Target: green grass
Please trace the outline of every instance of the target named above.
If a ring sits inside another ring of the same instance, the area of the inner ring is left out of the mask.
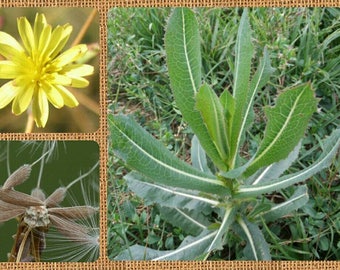
[[[264,46],[268,46],[272,65],[276,70],[269,83],[258,96],[255,102],[256,119],[253,126],[247,136],[247,142],[243,148],[244,155],[253,155],[262,137],[265,124],[263,106],[273,104],[278,93],[288,86],[301,82],[311,82],[319,99],[318,112],[313,115],[307,134],[303,141],[299,159],[290,170],[295,171],[300,170],[315,160],[322,151],[321,139],[330,134],[333,129],[340,126],[340,107],[339,103],[340,87],[340,8],[257,8],[249,10],[256,50],[253,61],[255,66],[262,53]],[[110,111],[133,114],[140,124],[178,156],[190,163],[190,148],[191,130],[182,119],[173,99],[167,72],[163,39],[164,35],[164,27],[171,10],[167,9],[115,8],[108,13],[108,70]],[[270,224],[263,224],[262,229],[270,245],[274,260],[340,260],[340,192],[339,183],[340,157],[336,156],[331,167],[313,178],[308,183],[310,198],[308,204],[291,215]],[[110,151],[108,201],[108,254],[111,259],[122,250],[135,243],[162,250],[174,249],[186,234],[162,220],[156,205],[146,205],[129,191],[122,177],[126,174],[126,170]],[[242,8],[233,9],[195,9],[199,22],[202,40],[201,44],[204,79],[219,93],[226,88],[231,89],[234,58],[233,51]],[[228,245],[224,250],[216,252],[208,259],[221,260],[243,259],[243,254],[236,235],[230,234],[228,238]],[[288,189],[268,196],[270,200],[283,200],[292,191]]]

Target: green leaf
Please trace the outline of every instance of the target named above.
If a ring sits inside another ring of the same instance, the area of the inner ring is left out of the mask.
[[[281,177],[275,181],[268,182],[264,184],[252,185],[243,185],[239,186],[239,190],[235,196],[241,198],[262,195],[260,194],[268,193],[279,190],[300,182],[304,181],[323,169],[328,167],[331,164],[332,160],[338,151],[340,144],[340,129],[336,129],[330,136],[322,141],[323,151],[317,161],[305,169],[295,173],[287,175]]]
[[[282,203],[272,206],[270,210],[260,213],[259,216],[262,216],[265,220],[267,222],[274,221],[284,216],[285,215],[289,214],[296,210],[300,208],[307,203],[309,198],[308,194],[308,190],[306,185],[301,185],[303,186],[298,186],[294,193],[289,199]]]
[[[246,183],[249,184],[255,185],[260,183],[262,184],[269,181],[274,180],[275,180],[282,175],[281,174],[285,172],[297,158],[301,147],[301,142],[298,143],[298,144],[288,156],[287,158],[275,163],[274,163],[263,169],[260,169],[254,176],[256,177],[249,177],[251,178],[246,180]]]
[[[235,58],[235,63],[233,91],[233,95],[235,102],[235,111],[232,123],[230,150],[232,160],[230,166],[233,169],[235,165],[236,154],[240,143],[239,141],[242,134],[243,133],[242,128],[243,127],[247,117],[245,114],[247,106],[249,106],[249,99],[252,95],[248,93],[249,91],[249,86],[251,66],[251,60],[253,56],[253,45],[251,41],[251,29],[249,23],[248,17],[248,13],[247,9],[244,9],[241,19],[238,31],[235,50],[236,57]]]
[[[228,156],[228,145],[227,130],[226,121],[223,108],[221,103],[219,99],[213,90],[207,84],[203,84],[200,88],[196,96],[196,109],[200,112],[209,134],[222,160],[226,163]]]
[[[204,230],[201,234],[195,237],[189,236],[184,239],[181,244],[176,250],[166,251],[161,251],[148,248],[139,245],[135,245],[124,251],[115,258],[115,260],[152,260],[156,261],[177,260],[192,260],[202,255],[205,251],[217,233],[216,231],[212,231]]]
[[[235,207],[227,207],[225,211],[223,219],[221,225],[218,230],[216,235],[209,246],[206,252],[210,252],[215,250],[219,250],[223,249],[223,238],[225,234],[229,231],[229,228],[234,221],[235,221],[236,209]]]
[[[220,97],[220,101],[224,110],[224,113],[226,121],[227,129],[227,136],[229,141],[229,145],[230,145],[232,125],[232,121],[234,116],[235,110],[235,101],[232,95],[228,90],[229,89],[225,89],[221,95]]]
[[[194,135],[191,141],[191,159],[193,167],[194,167],[200,170],[201,171],[212,175],[212,173],[209,167],[208,166],[206,155],[206,154],[199,141],[196,135]]]
[[[265,108],[265,111],[268,121],[264,135],[264,138],[259,147],[252,162],[245,172],[246,176],[252,175],[257,169],[286,158],[298,143],[304,134],[309,120],[311,116],[316,110],[317,101],[314,96],[314,93],[309,82],[295,87],[282,93],[277,99],[277,103],[275,107],[269,107]]]
[[[154,138],[135,122],[132,118],[122,115],[115,116],[109,115],[108,120],[109,128],[111,135],[113,149],[115,154],[125,162],[129,168],[137,171],[146,177],[146,179],[155,183],[162,184],[170,186],[196,190],[216,194],[224,194],[229,191],[224,185],[224,183],[213,176],[199,171],[175,156],[162,145],[163,144]]]
[[[269,245],[265,240],[264,236],[263,236],[262,232],[256,224],[249,222],[249,221],[239,217],[238,222],[239,224],[243,230],[245,234],[247,241],[247,245],[244,250],[244,254],[245,254],[247,258],[258,261],[261,260],[261,261],[266,260],[266,261],[271,260]]]
[[[177,107],[179,108],[183,116],[199,139],[202,146],[205,150],[207,154],[221,170],[226,170],[226,166],[220,156],[213,142],[211,141],[209,133],[203,122],[200,112],[195,109],[195,97],[198,91],[202,81],[201,68],[201,62],[200,39],[198,24],[193,11],[187,8],[175,8],[168,22],[165,37],[165,46],[167,58],[167,63],[171,87],[173,92]]]
[[[237,153],[244,140],[246,129],[251,125],[253,121],[253,117],[254,113],[252,108],[253,104],[257,91],[264,87],[268,81],[274,70],[270,64],[270,60],[268,52],[266,48],[264,48],[263,57],[260,62],[260,64],[250,83],[249,89],[246,93],[244,90],[243,94],[246,98],[240,100],[236,105],[240,107],[236,111],[234,118],[232,133],[234,139],[232,140],[231,144],[235,146],[235,147],[232,153],[232,165],[234,166],[236,161]]]
[[[211,211],[211,207],[216,206],[220,203],[216,200],[208,199],[203,197],[191,190],[188,190],[176,188],[172,188],[168,186],[164,186],[152,183],[151,184],[149,180],[145,180],[145,177],[136,172],[131,172],[124,177],[130,190],[134,192],[138,196],[144,199],[145,204],[152,204],[157,203],[162,206],[178,208],[187,209],[191,210],[194,209],[200,209],[201,212],[206,212]]]
[[[202,212],[195,210],[190,211],[177,208],[160,207],[160,211],[161,217],[166,221],[173,225],[173,226],[181,228],[185,232],[191,235],[195,236],[199,234],[204,230],[206,230],[210,223],[206,217]]]

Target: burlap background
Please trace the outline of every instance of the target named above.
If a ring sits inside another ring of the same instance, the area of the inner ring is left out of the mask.
[[[231,269],[240,269],[287,270],[312,269],[319,270],[323,269],[336,270],[340,270],[340,262],[310,262],[306,261],[294,262],[279,261],[275,262],[246,262],[242,261],[226,262],[155,262],[146,261],[140,262],[134,261],[113,262],[108,259],[106,253],[106,237],[107,233],[106,210],[106,163],[107,159],[106,92],[107,80],[106,76],[107,26],[106,28],[107,14],[109,9],[116,6],[125,7],[138,6],[142,7],[161,6],[219,6],[224,7],[247,6],[284,6],[288,7],[295,6],[339,6],[339,0],[223,0],[218,1],[208,0],[193,0],[189,1],[179,0],[103,0],[11,0],[0,0],[0,7],[39,7],[37,6],[53,7],[61,6],[68,7],[92,7],[98,9],[100,16],[100,44],[101,48],[100,57],[100,128],[94,133],[34,133],[30,134],[12,133],[4,133],[0,134],[0,140],[89,140],[96,141],[100,147],[100,192],[101,196],[100,205],[101,215],[100,220],[101,232],[100,255],[99,259],[95,262],[91,263],[0,263],[0,269],[103,269],[131,269],[135,270],[144,269],[153,270],[164,269]]]

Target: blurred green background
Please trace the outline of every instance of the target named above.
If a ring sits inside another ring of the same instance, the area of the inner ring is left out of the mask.
[[[94,74],[86,77],[91,84],[86,88],[74,88],[72,92],[81,104],[75,108],[64,107],[60,109],[56,109],[50,104],[50,112],[48,121],[45,128],[40,128],[34,127],[33,132],[95,132],[99,127],[99,27],[99,16],[98,11],[95,17],[80,43],[88,44],[90,52],[97,55],[86,63],[94,66]],[[73,30],[69,40],[62,51],[68,50],[94,8],[59,8],[0,8],[0,31],[3,31],[11,35],[15,38],[22,44],[17,27],[17,17],[26,16],[32,26],[33,25],[36,13],[44,13],[48,24],[52,25],[53,30],[57,25],[72,24]],[[27,119],[27,113],[25,112],[18,117],[11,113],[11,104],[0,110],[0,132],[23,132]],[[0,80],[0,86],[1,86],[9,80]]]
[[[55,148],[52,156],[43,166],[43,171],[40,188],[43,190],[47,197],[57,188],[61,186],[66,186],[81,175],[88,172],[99,160],[99,148],[97,143],[90,141],[60,141]],[[8,176],[7,167],[7,159],[9,162],[9,166],[12,173],[21,166],[25,164],[31,164],[41,157],[44,145],[42,141],[31,141],[27,142],[15,141],[6,142],[0,140],[0,186],[2,186]],[[0,224],[0,261],[7,261],[7,253],[11,250],[13,243],[12,235],[16,234],[17,220],[11,220]],[[90,199],[95,199],[96,201],[91,200],[92,206],[99,206],[99,196],[98,192],[99,184],[99,170],[98,166],[91,174],[82,180],[86,191],[91,191]],[[70,188],[64,200],[61,204],[63,206],[75,206],[73,199],[80,205],[86,205],[86,199],[83,195],[79,182]],[[40,162],[33,166],[31,174],[28,180],[14,189],[30,195],[32,189],[36,187],[41,163]]]

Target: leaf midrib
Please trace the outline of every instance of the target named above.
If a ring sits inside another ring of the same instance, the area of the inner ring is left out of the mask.
[[[235,152],[233,156],[232,165],[232,169],[235,165],[236,157],[237,156],[236,152],[238,151],[239,146],[243,132],[244,128],[245,127],[249,112],[252,107],[252,100],[253,100],[256,93],[256,90],[258,86],[259,85],[263,74],[266,67],[266,64],[264,61],[263,66],[263,67],[260,74],[251,97],[249,101],[247,106],[246,111],[242,120],[241,126],[236,143]],[[265,61],[265,59],[263,60]]]
[[[197,88],[196,88],[190,63],[188,56],[187,44],[186,37],[186,29],[185,20],[184,11],[183,9],[181,10],[182,16],[182,22],[183,28],[182,26],[183,36],[183,45],[186,62],[188,69],[190,80],[193,89],[196,95],[197,92]]]
[[[294,113],[298,103],[301,97],[305,90],[306,89],[303,89],[294,102],[293,106],[288,115],[284,124],[280,130],[272,141],[266,149],[256,158],[255,157],[254,161],[251,163],[254,164],[260,159],[269,151],[270,151],[272,147],[277,141],[279,139],[289,123],[291,118]]]
[[[294,182],[296,178],[298,178],[302,175],[307,174],[314,169],[319,166],[323,163],[329,158],[329,156],[333,154],[333,150],[329,151],[327,155],[319,161],[300,173],[290,177],[285,178],[287,179],[282,179],[271,184],[258,186],[248,187],[240,187],[239,191],[239,195],[241,193],[245,194],[248,192],[254,192],[264,190],[272,190],[279,189],[287,182]],[[336,141],[335,145],[338,145],[340,142],[340,138]]]
[[[159,164],[160,165],[178,174],[186,176],[190,178],[193,178],[198,180],[204,182],[215,185],[224,186],[223,182],[220,181],[216,179],[206,178],[194,175],[180,170],[176,168],[172,167],[161,161],[155,158],[150,154],[147,152],[137,144],[129,137],[123,132],[113,123],[112,123],[117,129],[120,134],[124,137],[133,145],[152,160]]]
[[[160,260],[161,260],[179,253],[180,252],[184,251],[188,249],[190,249],[199,244],[202,242],[203,242],[210,238],[214,237],[217,233],[217,231],[213,231],[213,232],[205,236],[197,241],[196,241],[185,246],[174,251],[169,254],[164,255],[157,258],[153,259],[153,261]]]

